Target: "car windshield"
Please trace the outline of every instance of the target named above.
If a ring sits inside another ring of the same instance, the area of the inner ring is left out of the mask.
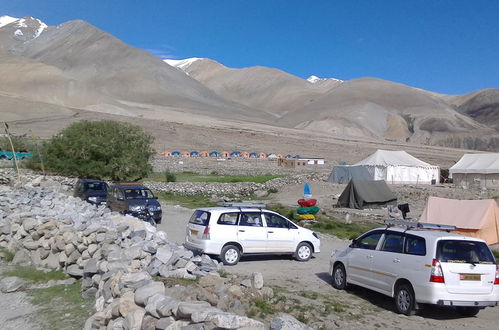
[[[106,191],[106,184],[103,182],[90,182],[92,183],[87,183],[85,184],[86,190],[104,191]]]
[[[134,199],[139,199],[154,198],[154,196],[152,192],[148,189],[140,188],[130,188],[124,190],[125,197],[127,200]]]
[[[437,245],[437,259],[442,262],[455,263],[469,263],[474,264],[478,263],[485,264],[492,264],[496,262],[490,250],[485,243],[477,241],[453,240],[440,240]]]

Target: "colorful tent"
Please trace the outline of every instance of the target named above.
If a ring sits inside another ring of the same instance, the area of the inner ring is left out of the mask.
[[[180,157],[181,156],[181,152],[179,151],[174,151],[170,154],[175,157]]]
[[[328,181],[338,183],[348,183],[351,179],[358,180],[383,180],[390,184],[427,184],[436,183],[440,177],[440,170],[438,166],[431,165],[416,158],[404,151],[393,151],[377,150],[375,153],[353,165],[349,166],[335,166],[329,177]]]
[[[249,153],[249,158],[258,158],[258,154],[256,152],[253,152]]]
[[[480,238],[484,240],[489,244],[494,244],[499,242],[499,214],[497,205],[495,200],[456,200],[429,196],[426,206],[420,218],[419,222],[451,225],[456,226],[458,230],[452,232],[464,235]]]
[[[212,157],[219,157],[220,155],[221,154],[217,151],[214,151],[210,152],[209,156]]]

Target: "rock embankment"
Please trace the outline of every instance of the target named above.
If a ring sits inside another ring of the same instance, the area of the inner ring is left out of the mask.
[[[232,276],[224,278],[219,275],[220,264],[206,255],[196,255],[191,251],[168,241],[167,235],[148,224],[134,218],[114,213],[103,207],[95,207],[65,193],[65,186],[55,181],[39,178],[16,186],[0,185],[0,246],[14,253],[14,263],[54,269],[61,268],[70,276],[82,279],[82,296],[95,299],[95,313],[86,322],[85,329],[177,329],[184,327],[195,329],[211,328],[230,329],[265,329],[264,323],[244,316],[244,303],[252,299],[264,299],[273,295],[272,290],[263,286],[263,278],[258,273],[248,280]],[[169,278],[200,279],[194,287],[182,290],[178,285],[170,288],[165,284]],[[275,320],[272,324],[285,324]]]

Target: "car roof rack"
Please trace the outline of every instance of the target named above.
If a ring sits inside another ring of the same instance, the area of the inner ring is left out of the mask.
[[[448,231],[457,230],[456,226],[451,225],[447,225],[428,223],[414,222],[410,221],[392,220],[384,220],[385,225],[386,224],[387,228],[394,226],[405,227],[407,227],[407,230],[412,229],[410,228],[423,229],[444,230],[448,232]]]
[[[249,203],[241,202],[220,202],[216,204],[223,207],[232,207],[241,209],[242,208],[257,208],[259,209],[266,208],[266,204],[262,203],[253,203],[247,202]]]

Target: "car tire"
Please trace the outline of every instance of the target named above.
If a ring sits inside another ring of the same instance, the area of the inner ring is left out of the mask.
[[[456,311],[462,316],[467,317],[473,317],[477,315],[479,313],[480,309],[479,307],[456,307]]]
[[[304,262],[310,260],[310,259],[312,255],[312,248],[310,244],[305,242],[301,242],[297,247],[294,256],[297,261]]]
[[[395,294],[395,306],[398,313],[403,314],[408,316],[414,315],[416,311],[415,295],[413,290],[411,286],[407,284],[402,284],[396,287]]]
[[[347,279],[347,275],[344,267],[342,264],[338,264],[334,266],[332,274],[332,284],[335,289],[342,290],[346,290],[348,285],[346,279]]]
[[[221,251],[220,258],[223,264],[229,266],[236,265],[240,259],[241,253],[240,249],[237,246],[233,245],[227,245],[223,247]]]

